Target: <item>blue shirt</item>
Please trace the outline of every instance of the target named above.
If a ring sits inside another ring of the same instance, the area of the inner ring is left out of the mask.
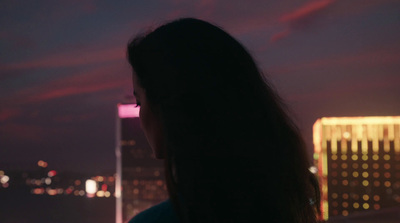
[[[129,222],[130,223],[177,223],[179,222],[178,217],[176,213],[173,208],[173,206],[170,200],[169,199],[156,205],[138,214],[132,218]]]

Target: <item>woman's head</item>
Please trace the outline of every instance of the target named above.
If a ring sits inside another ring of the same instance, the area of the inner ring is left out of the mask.
[[[212,222],[232,219],[232,222],[255,219],[259,217],[274,218],[271,222],[298,221],[298,217],[313,210],[308,203],[310,184],[306,182],[309,177],[308,164],[301,140],[295,127],[286,116],[279,99],[264,79],[251,56],[241,44],[221,29],[207,22],[191,18],[177,20],[162,26],[146,35],[139,36],[128,44],[128,59],[134,70],[133,79],[135,90],[141,103],[141,117],[142,125],[153,149],[166,159],[166,172],[170,195],[179,206],[182,219],[189,221]]]

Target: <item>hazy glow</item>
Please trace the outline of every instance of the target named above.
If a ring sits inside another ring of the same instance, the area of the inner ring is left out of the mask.
[[[120,118],[130,118],[139,117],[139,113],[140,107],[137,107],[133,104],[118,104],[118,114]]]
[[[45,181],[46,184],[49,185],[50,185],[52,181],[51,178],[46,178]]]
[[[48,163],[42,160],[39,160],[38,162],[38,166],[45,168],[48,166]]]
[[[86,193],[91,194],[95,194],[97,191],[97,185],[96,181],[89,179],[87,180],[86,181],[85,187],[86,189]]]
[[[48,172],[48,176],[51,177],[55,176],[57,173],[55,170],[52,170]]]
[[[0,180],[1,183],[4,184],[8,182],[9,181],[9,177],[7,175],[3,175]]]
[[[310,172],[314,174],[316,174],[318,172],[318,168],[315,166],[311,166],[309,169]]]

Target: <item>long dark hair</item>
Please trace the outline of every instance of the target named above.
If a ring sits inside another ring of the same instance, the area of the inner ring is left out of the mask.
[[[264,78],[251,56],[241,44],[221,29],[207,22],[191,18],[184,18],[166,24],[145,35],[139,35],[128,44],[128,59],[153,108],[160,116],[166,139],[167,153],[165,170],[170,197],[183,222],[256,222],[263,218],[267,222],[301,222],[316,222],[315,212],[317,208],[310,203],[310,199],[317,203],[319,191],[308,169],[309,165],[303,142],[295,125],[287,116],[281,101]]]

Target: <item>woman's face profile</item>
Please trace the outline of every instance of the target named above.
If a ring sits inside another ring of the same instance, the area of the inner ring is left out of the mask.
[[[133,81],[134,95],[136,99],[137,106],[141,107],[140,108],[139,116],[141,127],[149,143],[150,147],[151,147],[156,158],[160,159],[164,159],[166,150],[165,145],[164,135],[162,132],[160,117],[154,112],[154,109],[148,101],[146,94],[145,89],[140,86],[139,81],[137,76],[134,71],[133,75]]]

